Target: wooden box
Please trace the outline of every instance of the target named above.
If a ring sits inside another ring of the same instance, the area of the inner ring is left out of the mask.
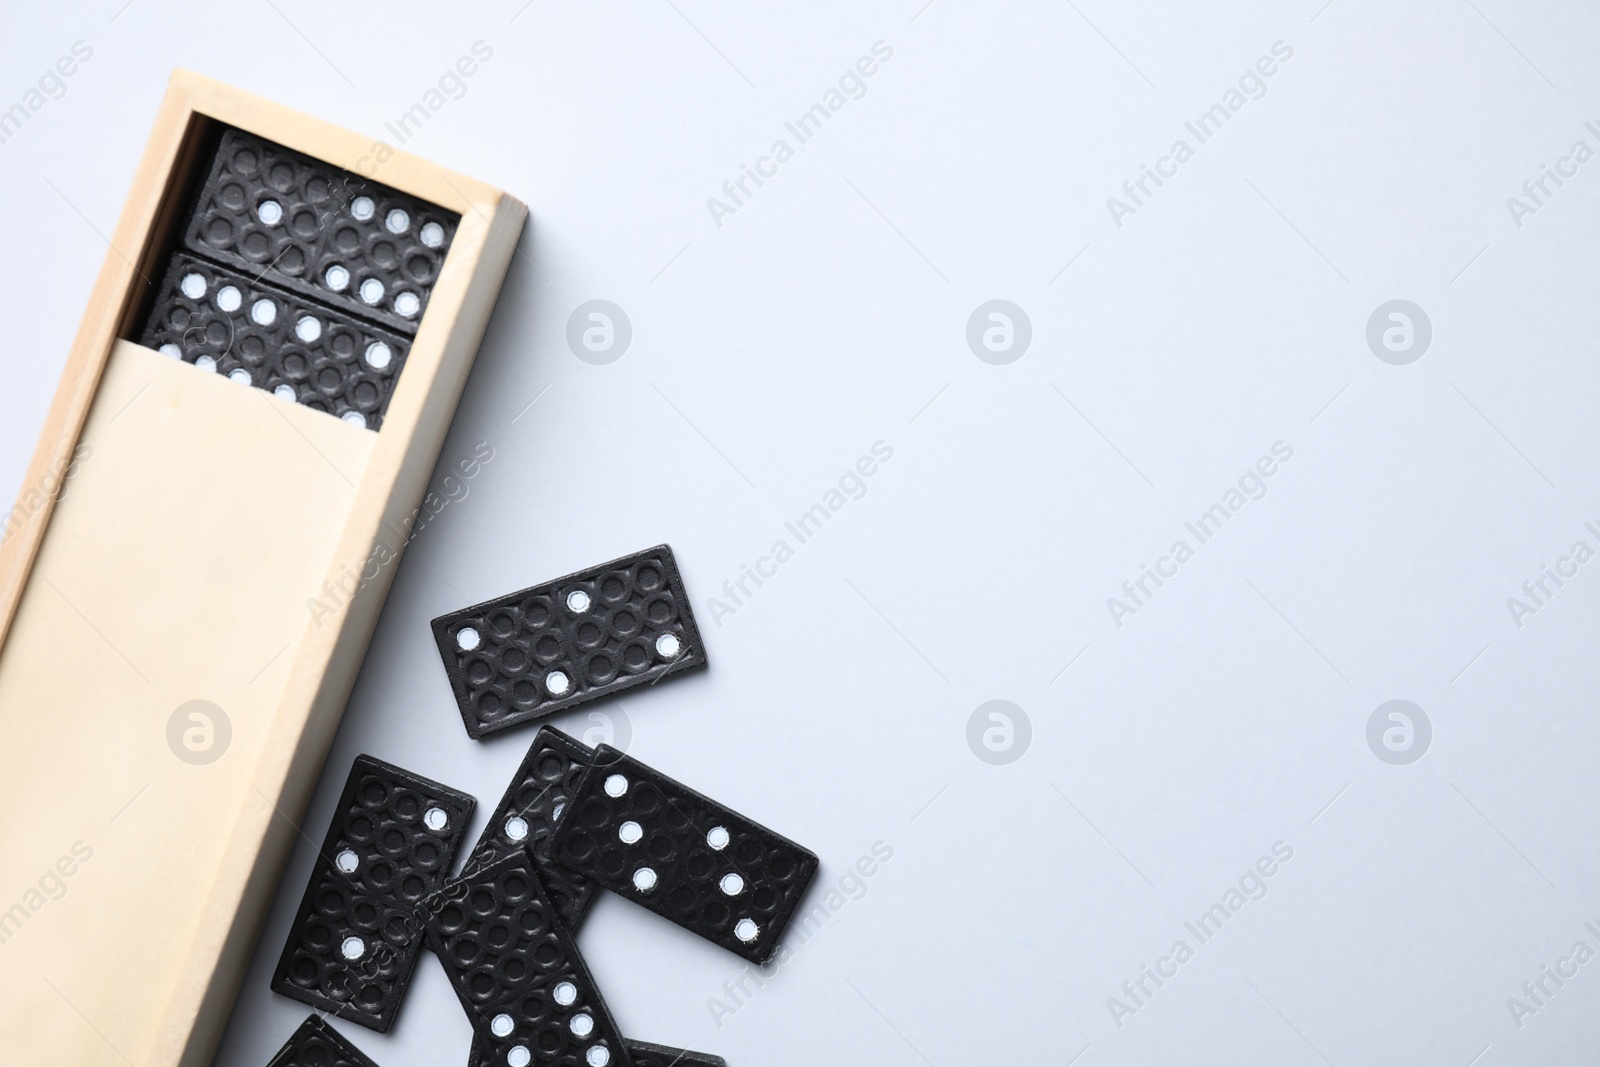
[[[501,191],[193,73],[175,71],[70,355],[0,554],[0,779],[8,809],[0,829],[0,1060],[20,1064],[208,1065],[368,643],[526,216],[526,207]],[[151,279],[159,280],[217,123],[234,126],[461,215],[379,432],[368,431],[132,344]]]

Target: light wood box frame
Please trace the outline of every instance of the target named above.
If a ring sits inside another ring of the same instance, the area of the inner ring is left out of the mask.
[[[373,630],[396,567],[384,565],[346,608],[320,626],[307,622],[287,654],[274,709],[239,729],[253,731],[248,763],[220,773],[171,760],[171,774],[184,774],[184,803],[161,817],[180,820],[197,801],[225,803],[224,833],[188,843],[173,861],[174,892],[187,893],[195,913],[178,925],[158,908],[122,915],[126,944],[93,922],[102,909],[128,906],[119,885],[153,876],[155,845],[182,826],[150,831],[129,817],[69,884],[71,890],[0,944],[0,1036],[8,1061],[198,1067],[211,1061]],[[338,502],[336,550],[285,575],[283,593],[304,616],[307,585],[360,570],[382,542],[403,550],[403,532],[419,507],[525,220],[527,207],[498,189],[205,77],[181,69],[173,73],[24,482],[24,497],[69,465],[112,365],[123,357],[147,294],[146,279],[160,279],[209,124],[229,124],[457,212],[461,220],[383,423],[346,498]],[[121,757],[100,747],[124,744],[111,732],[77,737],[71,750],[33,743],[9,758],[25,772],[29,794],[12,797],[13,810],[63,826],[104,821],[127,783],[83,780],[82,768]],[[54,551],[89,574],[125,548],[115,527],[90,540],[51,544],[54,493],[0,549],[0,680],[27,667],[17,661],[40,553]],[[33,836],[0,829],[0,916],[67,845],[45,850]],[[0,702],[0,737],[26,739],[44,709]],[[70,484],[57,516],[66,524],[77,502]],[[221,389],[232,384],[199,374],[208,382],[182,389]],[[194,368],[168,362],[160,374],[193,373]],[[142,833],[151,836],[151,850],[126,847]],[[152,947],[149,923],[170,926]],[[299,408],[287,415],[334,420]]]

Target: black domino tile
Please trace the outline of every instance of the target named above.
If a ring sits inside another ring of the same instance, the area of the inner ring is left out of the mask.
[[[625,1039],[624,1043],[636,1067],[726,1067],[726,1061],[718,1056]],[[468,1055],[467,1067],[487,1067],[486,1054],[475,1038]]]
[[[310,1015],[296,1030],[283,1047],[266,1067],[378,1067],[375,1063],[317,1015]]]
[[[593,750],[551,726],[542,726],[465,864],[464,870],[478,870],[512,853],[527,853],[560,920],[571,932],[576,933],[599,887],[551,862],[549,846],[551,833],[595,755]]]
[[[470,1020],[485,1067],[635,1067],[573,939],[544,894],[527,854],[519,850],[482,870],[451,882],[427,904],[426,936]]]
[[[642,1042],[628,1041],[627,1046],[636,1067],[726,1067],[726,1060],[717,1056]]]
[[[551,840],[555,861],[755,963],[770,960],[819,865],[815,854],[604,744]],[[630,842],[624,824],[631,824],[639,831]]]
[[[274,991],[383,1033],[391,1029],[424,939],[415,909],[445,883],[476,803],[473,797],[364,755],[355,760],[270,985]],[[347,938],[359,938],[361,954],[353,959],[344,955]],[[443,826],[428,825],[433,810],[443,812]]]
[[[248,274],[411,335],[416,331],[458,225],[458,214],[238,129],[228,128],[223,134],[183,234],[183,245],[203,256],[244,270]]]
[[[378,430],[411,345],[408,338],[317,304],[297,294],[256,281],[251,276],[181,252],[173,256],[139,341],[144,346],[267,391],[281,398]]]
[[[431,626],[469,736],[476,738],[708,665],[707,657],[670,547],[665,544],[435,619]]]

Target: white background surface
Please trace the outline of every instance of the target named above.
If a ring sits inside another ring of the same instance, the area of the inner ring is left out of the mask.
[[[1518,627],[1506,601],[1598,524],[1595,260],[1600,161],[1589,163],[1518,227],[1506,203],[1600,121],[1600,12],[1587,3],[1462,0],[1117,4],[816,3],[758,10],[697,0],[462,5],[112,3],[8,6],[0,39],[0,109],[81,39],[94,56],[0,151],[0,315],[9,331],[0,399],[0,485],[9,496],[22,476],[171,66],[187,66],[376,137],[480,39],[494,54],[404,147],[516,193],[533,213],[440,464],[489,442],[496,458],[411,546],[304,826],[319,841],[352,758],[365,751],[477,794],[479,830],[534,731],[467,739],[426,626],[432,616],[664,540],[677,549],[713,669],[598,708],[631,732],[631,753],[818,851],[830,887],[880,840],[894,855],[753,997],[726,992],[742,961],[614,897],[599,901],[581,942],[625,1034],[725,1055],[730,1064],[1196,1063],[1497,1065],[1587,1063],[1600,1036],[1600,962],[1589,962],[1519,1025],[1507,1002],[1600,926],[1594,655],[1600,563],[1590,563]],[[314,853],[296,849],[217,1063],[263,1065],[307,1011],[267,987]],[[464,1064],[470,1030],[435,959],[425,954],[392,1034],[338,1025],[384,1067]],[[880,40],[894,53],[793,160],[718,226],[706,204]],[[756,560],[878,440],[894,457],[738,611],[714,621],[708,600]],[[1143,207],[1116,226],[1106,205],[1281,40],[1294,55]],[[1393,767],[1369,750],[1365,725],[1378,704],[1403,697],[1426,710],[1434,738],[1420,762]],[[1367,348],[1367,317],[1394,297],[1426,309],[1434,339],[1420,362],[1392,367]],[[580,362],[564,340],[568,315],[596,297],[626,309],[634,340],[613,365]],[[967,317],[993,297],[1022,306],[1034,338],[1020,361],[993,367],[967,348]],[[967,748],[968,717],[997,697],[1024,708],[1033,736],[1020,761],[993,767]],[[1183,530],[1280,440],[1294,455],[1207,545]],[[1294,854],[1207,944],[1185,930],[1280,841]],[[1106,602],[1183,537],[1196,553],[1136,614],[1115,625]],[[1195,955],[1138,1003],[1121,989],[1182,938]],[[580,712],[557,722],[577,734],[609,725]]]

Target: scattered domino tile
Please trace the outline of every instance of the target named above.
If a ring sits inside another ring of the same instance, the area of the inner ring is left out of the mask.
[[[759,965],[770,959],[819,865],[811,852],[604,744],[596,749],[596,758],[553,836],[550,854],[562,865]]]
[[[445,882],[476,803],[474,798],[365,755],[355,760],[272,980],[273,991],[381,1032],[389,1031],[414,968],[422,942],[422,928],[412,912]]]
[[[594,750],[552,727],[542,726],[465,864],[464,871],[480,870],[507,855],[525,852],[531,860],[547,896],[564,926],[576,933],[598,888],[595,884],[554,864],[550,856],[550,834],[594,757]]]
[[[670,547],[665,544],[435,619],[431,626],[469,736],[477,738],[707,665],[707,657]]]
[[[635,1067],[570,933],[545,897],[527,853],[517,851],[486,868],[450,883],[429,902],[426,935],[473,1026],[485,1067],[528,1067],[537,1059],[538,1067]]]
[[[139,342],[162,353],[375,431],[379,428],[410,346],[400,334],[369,324],[238,272],[181,252],[173,256]]]
[[[296,1030],[283,1047],[266,1067],[378,1067],[375,1063],[317,1015],[310,1015]]]
[[[242,131],[228,127],[222,137],[182,239],[188,249],[318,301],[414,335],[460,219],[455,213]]]
[[[636,1067],[726,1067],[726,1061],[718,1056],[625,1039],[624,1043]],[[488,1067],[484,1051],[475,1038],[467,1062],[467,1067]]]
[[[627,1041],[627,1047],[634,1060],[635,1067],[726,1067],[726,1061],[721,1057],[642,1042]]]

